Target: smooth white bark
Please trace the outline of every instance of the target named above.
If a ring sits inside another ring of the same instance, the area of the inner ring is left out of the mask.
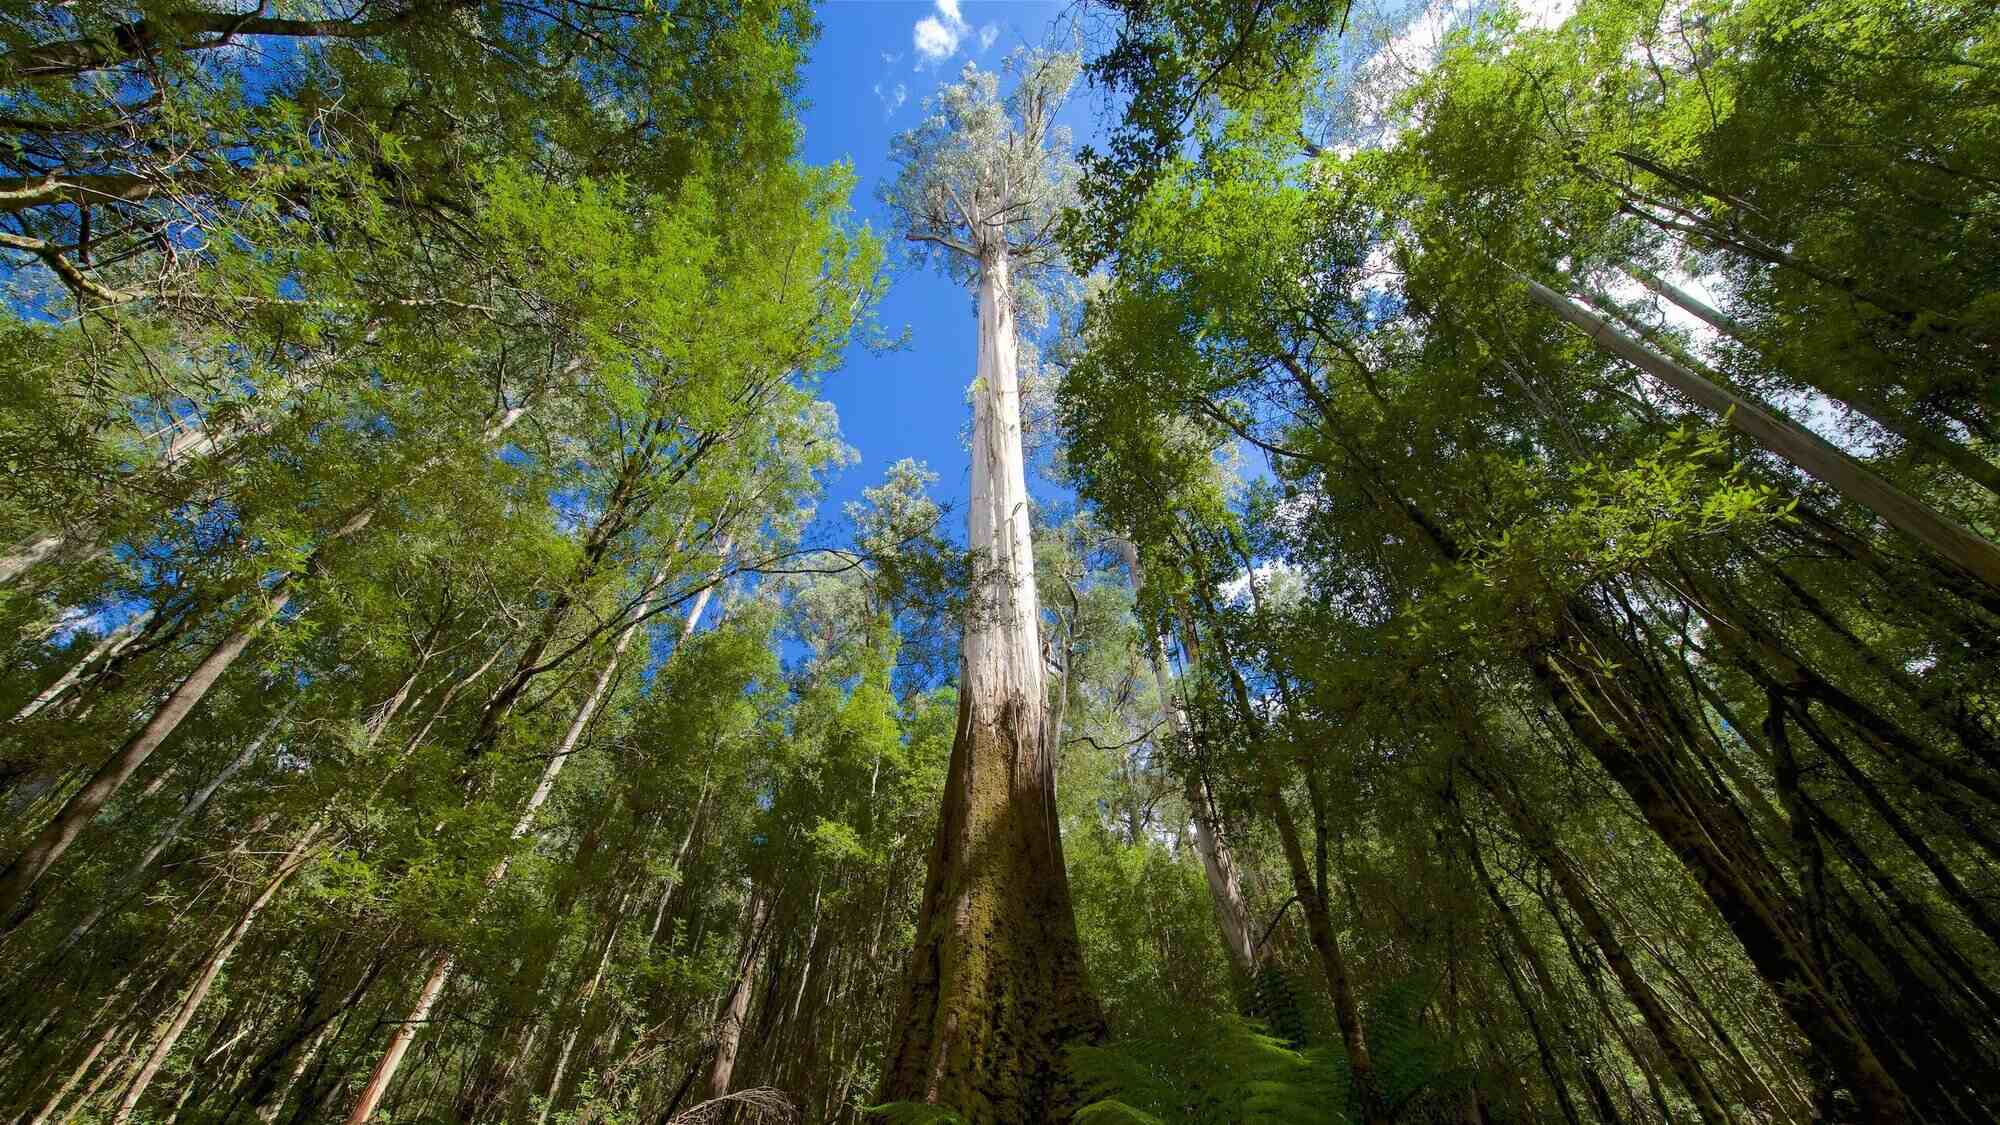
[[[161,1030],[111,1118],[112,1125],[126,1125],[152,1081],[190,1023],[232,955],[259,915],[271,902],[289,879],[306,865],[321,834],[319,826],[315,826],[300,837],[281,860],[259,895],[246,906],[231,927],[214,946],[189,990]]]
[[[1674,388],[1700,406],[1726,418],[1727,424],[1768,450],[1936,552],[1938,556],[1992,588],[2000,591],[2000,548],[1888,482],[1812,432],[1711,381],[1617,329],[1604,318],[1543,285],[1524,277],[1530,297],[1591,337],[1600,346]]]
[[[127,620],[124,624],[104,635],[83,658],[72,664],[59,679],[38,694],[18,711],[11,721],[22,722],[53,705],[77,683],[89,669],[104,659],[116,657],[153,618],[154,610],[148,609]]]
[[[1034,581],[1031,511],[1025,479],[1017,347],[1008,257],[1003,246],[989,250],[981,260],[978,294],[978,362],[974,398],[968,538],[982,582],[963,636],[963,690],[968,694],[975,723],[995,723],[998,709],[1016,700],[1026,710],[1019,720],[1022,730],[1042,730],[1045,692],[1039,610]]]

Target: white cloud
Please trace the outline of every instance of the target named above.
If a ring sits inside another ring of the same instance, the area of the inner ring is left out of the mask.
[[[900,61],[903,56],[902,52],[891,52],[885,51],[880,53],[883,62],[888,65],[893,65]]]
[[[885,119],[892,115],[907,101],[908,93],[906,85],[901,82],[895,83],[893,87],[885,90],[886,80],[873,85],[874,92],[883,105]]]
[[[920,69],[926,63],[940,63],[956,54],[961,44],[971,30],[960,11],[958,0],[935,0],[935,13],[916,22],[912,29],[912,45],[920,57],[917,65]]]
[[[990,48],[998,38],[1000,30],[998,24],[989,22],[981,27],[978,32],[979,48],[982,52]]]
[[[1303,581],[1303,575],[1299,568],[1286,559],[1259,561],[1254,572],[1259,597],[1269,601],[1289,602],[1295,600]],[[1251,575],[1249,571],[1239,569],[1234,577],[1218,586],[1217,592],[1227,604],[1249,603]],[[1281,505],[1293,503],[1285,500]]]

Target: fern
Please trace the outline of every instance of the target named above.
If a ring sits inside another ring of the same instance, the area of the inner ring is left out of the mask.
[[[1344,1062],[1324,1048],[1300,1050],[1248,1020],[1229,1016],[1126,1039],[1105,1047],[1079,1047],[1071,1052],[1072,1066],[1090,1101],[1078,1115],[1078,1121],[1103,1125],[1324,1125],[1348,1121],[1349,1085]]]
[[[871,1118],[878,1119],[885,1125],[965,1125],[963,1117],[952,1108],[919,1102],[894,1102],[876,1106],[864,1107],[863,1112]]]
[[[1476,1081],[1476,1072],[1461,1065],[1455,1045],[1424,1024],[1422,1014],[1434,990],[1434,981],[1417,974],[1394,981],[1373,994],[1367,1006],[1365,1020],[1381,1095],[1392,1113],[1399,1115],[1425,1101],[1443,1101],[1447,1096],[1464,1091]]]
[[[1266,961],[1259,969],[1251,984],[1250,1013],[1263,1023],[1270,1033],[1297,1049],[1310,1041],[1310,1026],[1295,977],[1273,961]]]
[[[1254,1009],[1273,1018],[1269,1023],[1232,1016],[1184,1019],[1156,1025],[1162,1030],[1128,1037],[1107,1046],[1073,1048],[1070,1062],[1089,1102],[1075,1118],[1082,1125],[1338,1125],[1357,1119],[1345,1053],[1338,1042],[1301,1046],[1310,1038],[1303,1000],[1292,978],[1272,967],[1254,981]],[[1395,982],[1369,997],[1364,1016],[1381,1096],[1393,1115],[1406,1122],[1449,1118],[1459,1096],[1477,1080],[1477,1073],[1461,1065],[1456,1047],[1423,1022],[1423,1013],[1434,988],[1425,977],[1410,977]]]
[[[1077,1112],[1073,1119],[1076,1125],[1168,1125],[1162,1118],[1145,1112],[1116,1099],[1104,1099],[1092,1103]]]

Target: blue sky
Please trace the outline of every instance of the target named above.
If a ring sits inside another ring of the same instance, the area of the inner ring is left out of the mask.
[[[858,175],[855,210],[881,231],[890,226],[874,192],[894,172],[889,157],[891,137],[921,119],[924,98],[956,77],[966,61],[996,68],[1010,48],[1041,43],[1064,5],[1046,0],[945,0],[833,0],[818,7],[823,32],[805,69],[804,155],[813,164],[849,160]],[[960,436],[970,417],[964,395],[975,363],[976,326],[969,294],[939,273],[899,269],[880,312],[881,326],[890,337],[908,331],[907,347],[882,355],[859,343],[850,347],[844,368],[828,376],[821,392],[838,407],[844,438],[860,452],[861,461],[832,480],[820,515],[838,518],[841,503],[881,480],[886,467],[905,456],[923,460],[940,478],[932,493],[961,511],[970,472]]]

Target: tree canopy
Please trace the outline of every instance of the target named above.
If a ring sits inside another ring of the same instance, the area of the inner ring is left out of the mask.
[[[1985,1125],[2000,1102],[2000,14],[1957,0],[1613,0],[1392,10],[1302,0],[1090,2],[1003,64],[944,75],[877,182],[803,158],[804,67],[838,6],[515,0],[232,4],[15,3],[0,19],[0,645],[0,1107],[18,1125],[960,1121]],[[859,457],[821,384],[873,341],[890,284],[962,290],[976,354],[936,353],[937,379],[969,384],[966,467],[880,457],[844,505],[826,491]]]

